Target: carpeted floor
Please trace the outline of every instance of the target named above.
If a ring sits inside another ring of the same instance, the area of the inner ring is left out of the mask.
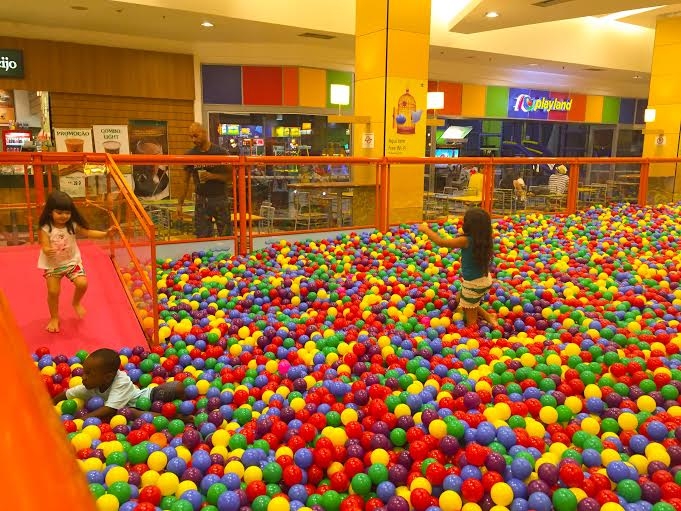
[[[37,267],[38,245],[0,248],[0,267],[4,276],[0,280],[0,287],[9,300],[15,318],[25,338],[28,349],[32,352],[38,347],[47,346],[53,354],[72,355],[82,349],[89,351],[103,347],[115,349],[147,344],[145,338],[109,258],[106,252],[93,243],[82,240],[79,244],[89,282],[89,288],[82,302],[89,313],[83,320],[78,319],[71,306],[73,286],[67,279],[63,279],[60,303],[61,327],[59,333],[48,333],[45,329],[49,316],[46,298],[46,287],[42,273]]]

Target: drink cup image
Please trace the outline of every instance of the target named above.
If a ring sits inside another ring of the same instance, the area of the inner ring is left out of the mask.
[[[120,152],[121,144],[120,142],[111,140],[112,141],[105,141],[102,145],[105,153],[112,154],[119,154]]]
[[[64,140],[66,146],[67,152],[83,152],[84,144],[84,139],[69,138]]]

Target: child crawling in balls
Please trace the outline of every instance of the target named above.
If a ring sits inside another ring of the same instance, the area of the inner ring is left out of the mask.
[[[95,396],[101,397],[104,402],[103,406],[87,414],[86,418],[93,417],[107,422],[124,407],[133,407],[133,419],[140,416],[145,412],[134,408],[139,397],[148,397],[152,402],[160,401],[165,403],[184,398],[184,385],[180,382],[168,382],[153,388],[139,389],[124,371],[119,370],[121,362],[119,354],[114,350],[103,348],[95,351],[88,356],[83,364],[82,384],[69,389],[53,397],[53,401],[55,405],[64,400],[78,398],[86,401]]]
[[[491,218],[487,212],[480,208],[471,208],[466,211],[463,221],[463,235],[447,239],[443,238],[436,233],[425,223],[420,226],[420,230],[427,235],[429,239],[437,245],[451,249],[461,249],[461,270],[462,282],[459,303],[459,309],[463,309],[465,319],[467,326],[474,326],[480,317],[492,326],[496,324],[495,317],[483,309],[480,304],[482,300],[491,287],[492,281],[489,269],[493,256],[493,239]]]

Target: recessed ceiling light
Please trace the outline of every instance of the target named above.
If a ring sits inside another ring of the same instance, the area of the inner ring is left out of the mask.
[[[490,11],[485,14],[485,17],[490,18],[495,18],[499,17],[499,13],[495,11]]]
[[[80,11],[84,11],[88,10],[88,7],[84,6],[80,6],[76,5],[77,6],[71,6],[71,9]]]
[[[209,28],[214,27],[214,24],[208,21],[205,21],[201,23],[201,26]]]
[[[640,79],[641,77],[641,76],[637,74],[633,76],[633,79]]]
[[[540,65],[536,63],[535,63],[529,63],[528,66],[531,67],[536,67]]]

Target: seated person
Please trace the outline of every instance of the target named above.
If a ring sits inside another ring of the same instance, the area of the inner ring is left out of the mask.
[[[549,178],[548,186],[551,194],[559,195],[563,195],[567,193],[569,182],[568,170],[566,166],[561,164],[554,167],[554,173]]]
[[[87,414],[85,418],[94,417],[108,422],[120,409],[126,407],[135,407],[138,397],[148,397],[152,402],[157,401],[169,402],[178,399],[184,399],[184,385],[180,382],[168,382],[153,388],[140,389],[136,387],[128,375],[123,371],[119,370],[121,362],[120,357],[116,351],[104,348],[96,350],[87,357],[83,364],[82,384],[68,389],[53,397],[53,404],[57,404],[65,399],[79,398],[87,402],[91,397],[98,396],[104,400],[103,406]],[[145,412],[136,409],[132,417],[137,418]]]
[[[554,167],[554,173],[549,178],[548,186],[550,194],[554,196],[550,201],[552,206],[558,206],[566,200],[569,183],[568,169],[565,165],[561,164]]]
[[[504,173],[499,185],[499,188],[504,189],[513,190],[513,196],[517,202],[525,202],[527,194],[527,188],[523,178],[519,170],[515,169]]]

